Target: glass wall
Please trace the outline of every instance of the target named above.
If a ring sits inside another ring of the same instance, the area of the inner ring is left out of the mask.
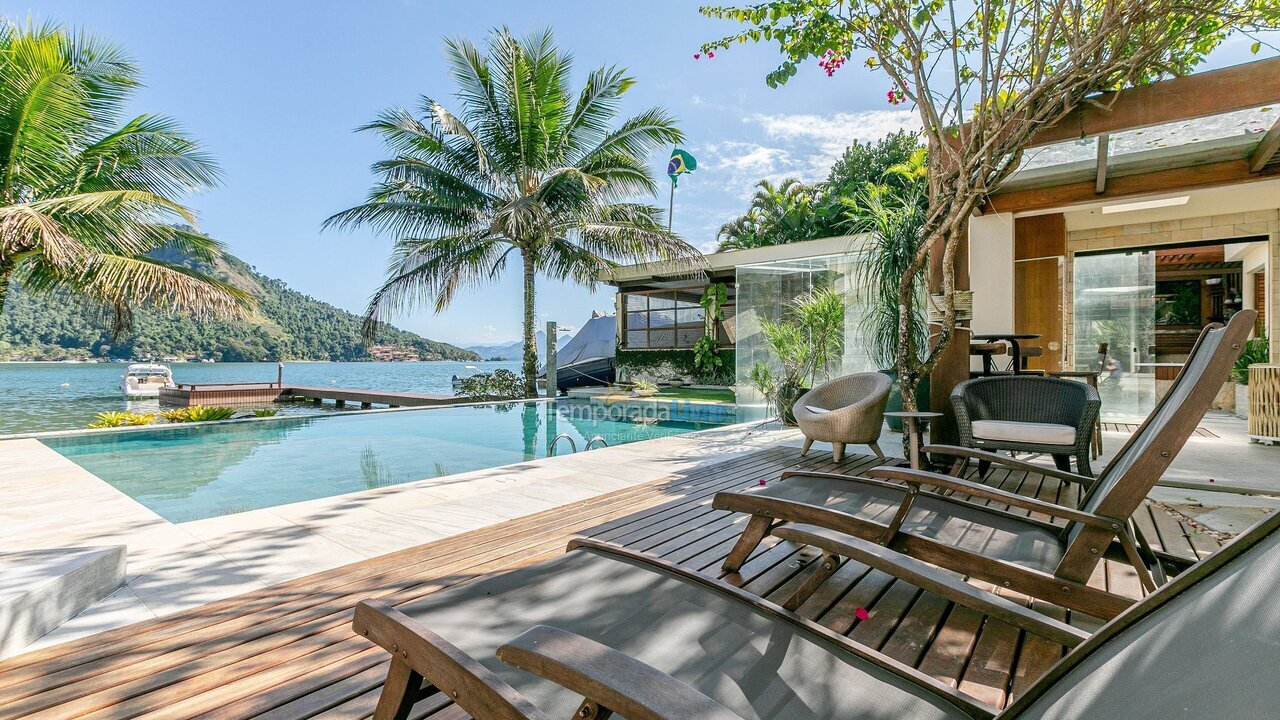
[[[1155,252],[1076,255],[1073,268],[1074,308],[1073,358],[1075,370],[1100,371],[1099,388],[1104,418],[1116,420],[1141,420],[1153,409],[1156,397],[1155,364],[1155,319],[1156,273]]]
[[[761,318],[777,321],[782,317],[789,302],[798,296],[817,287],[832,287],[847,299],[843,357],[815,379],[819,384],[829,377],[876,369],[867,354],[860,327],[868,310],[854,287],[854,269],[859,253],[847,253],[838,255],[738,266],[736,272],[737,288],[735,325],[737,397],[739,404],[764,404],[764,399],[750,381],[752,368],[758,363],[765,363],[776,368],[776,361],[766,343],[760,325]]]

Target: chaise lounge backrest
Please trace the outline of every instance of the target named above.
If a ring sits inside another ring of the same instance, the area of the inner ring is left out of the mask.
[[[1082,718],[1093,720],[1165,720],[1169,718],[1275,718],[1280,709],[1280,606],[1273,598],[1280,579],[1280,513],[1274,513],[1238,538],[1117,617],[1057,663],[1002,714],[998,720],[1064,720]]]
[[[1127,521],[1162,476],[1212,404],[1240,353],[1256,319],[1256,311],[1242,310],[1234,315],[1227,325],[1211,324],[1203,330],[1186,362],[1170,388],[1151,413],[1099,476],[1081,502],[1080,509],[1117,520]],[[1075,524],[1069,531],[1069,547],[1057,570],[1057,575],[1086,583],[1103,551],[1115,535],[1103,529]]]

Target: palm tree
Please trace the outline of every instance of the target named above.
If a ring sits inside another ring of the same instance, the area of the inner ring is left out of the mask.
[[[68,32],[55,25],[21,27],[0,21],[0,192],[0,313],[11,282],[35,292],[68,291],[101,303],[114,311],[117,332],[130,325],[130,307],[141,304],[203,316],[236,316],[249,312],[253,297],[228,284],[182,266],[151,257],[161,250],[177,250],[194,259],[209,262],[219,255],[222,247],[211,239],[176,225],[195,226],[194,214],[175,199],[182,193],[210,187],[217,179],[217,167],[170,119],[147,114],[122,121],[122,109],[139,82],[138,71],[117,48],[93,37]]]
[[[822,198],[822,188],[804,184],[795,178],[789,178],[776,185],[767,179],[760,180],[747,213],[721,227],[718,233],[720,251],[736,250],[797,242],[819,238],[823,233],[816,221],[817,206]]]
[[[373,334],[388,315],[430,300],[437,314],[447,307],[459,291],[498,279],[513,255],[518,256],[523,275],[523,371],[526,396],[536,396],[535,279],[540,274],[593,286],[600,272],[620,260],[667,259],[694,262],[701,254],[663,227],[661,210],[631,199],[658,190],[646,160],[652,151],[683,140],[669,113],[659,107],[647,110],[612,127],[622,97],[635,81],[621,68],[604,66],[590,73],[583,88],[575,94],[570,88],[571,56],[556,48],[550,30],[519,39],[505,29],[494,31],[483,54],[470,40],[446,40],[446,54],[456,86],[457,113],[424,96],[417,116],[402,108],[387,110],[362,129],[379,133],[394,156],[372,166],[379,179],[364,203],[329,217],[325,225],[347,228],[366,225],[397,237],[384,284],[373,295],[366,310],[366,334]]]

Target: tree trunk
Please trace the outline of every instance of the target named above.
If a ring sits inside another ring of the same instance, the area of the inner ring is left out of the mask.
[[[0,260],[0,318],[2,318],[7,299],[12,273],[16,264],[8,260]]]
[[[535,273],[534,258],[531,252],[526,250],[522,252],[523,266],[524,313],[523,324],[523,372],[526,398],[536,398],[538,394],[536,381],[538,364],[536,340],[535,285]]]

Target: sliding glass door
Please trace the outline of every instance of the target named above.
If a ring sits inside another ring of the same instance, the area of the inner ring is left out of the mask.
[[[1154,251],[1076,255],[1073,267],[1073,358],[1075,370],[1100,370],[1099,385],[1104,419],[1116,421],[1137,421],[1145,417],[1154,407],[1156,394],[1154,356],[1155,334],[1154,315],[1156,268]]]

